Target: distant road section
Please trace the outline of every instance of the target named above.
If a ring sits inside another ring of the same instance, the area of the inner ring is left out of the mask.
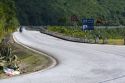
[[[49,54],[56,58],[59,61],[57,66],[49,70],[43,72],[41,71],[30,74],[14,77],[13,77],[9,79],[0,80],[0,83],[125,83],[125,46],[121,46],[105,45],[88,44],[72,42],[67,41],[52,37],[45,34],[41,34],[40,32],[36,31],[31,31],[25,30],[21,33],[17,32],[16,31],[13,35],[17,41],[21,42],[23,44],[31,47],[38,50]]]

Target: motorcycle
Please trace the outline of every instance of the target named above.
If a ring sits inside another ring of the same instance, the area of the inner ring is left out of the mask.
[[[19,32],[22,33],[23,29],[22,31],[22,27],[20,27]]]

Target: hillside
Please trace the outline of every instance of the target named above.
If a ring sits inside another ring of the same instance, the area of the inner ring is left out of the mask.
[[[121,25],[119,24],[125,25],[125,1],[123,0],[15,0],[16,2],[17,12],[19,20],[22,25],[51,25],[62,24],[60,25],[69,24],[70,22],[70,18],[73,14],[74,15],[78,16],[80,21],[81,21],[82,18],[93,18],[97,19],[100,18],[105,20],[111,23],[108,24],[111,25]]]
[[[0,38],[4,33],[5,30],[7,32],[9,30],[13,30],[17,27],[18,23],[18,21],[16,15],[16,11],[15,2],[12,0],[0,0]]]

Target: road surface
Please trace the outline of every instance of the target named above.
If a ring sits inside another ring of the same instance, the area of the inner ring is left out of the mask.
[[[49,54],[56,58],[58,60],[58,64],[57,66],[53,68],[43,72],[41,71],[25,75],[14,77],[7,79],[0,80],[0,83],[125,83],[125,46],[121,46],[105,45],[88,44],[72,42],[67,41],[52,37],[45,34],[43,34],[37,31],[30,31],[24,30],[23,33],[15,32],[13,35],[15,39],[23,44],[39,50]]]

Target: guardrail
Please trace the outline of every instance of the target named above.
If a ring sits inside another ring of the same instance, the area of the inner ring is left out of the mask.
[[[63,35],[56,32],[51,32],[43,28],[43,29],[40,30],[40,32],[51,36],[65,40],[74,42],[85,43],[98,44],[99,44],[99,39],[95,39],[83,38],[77,38]],[[104,44],[108,43],[107,39],[106,41],[105,39],[103,43]]]

